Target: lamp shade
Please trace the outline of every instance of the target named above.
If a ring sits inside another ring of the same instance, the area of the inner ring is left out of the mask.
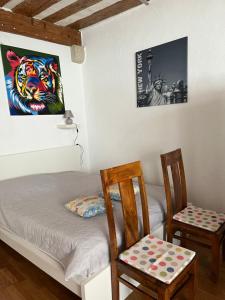
[[[74,116],[71,110],[65,110],[64,118],[70,118],[74,117]]]

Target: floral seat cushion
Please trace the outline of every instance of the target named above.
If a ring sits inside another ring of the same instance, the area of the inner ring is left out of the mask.
[[[172,244],[161,240],[151,235],[148,235],[143,238],[137,243],[125,251],[120,254],[119,258],[126,263],[142,271],[167,284],[170,284],[182,271],[192,260],[195,256],[195,252]]]
[[[104,199],[94,195],[95,196],[86,196],[77,198],[65,204],[65,207],[72,212],[75,213],[80,216],[85,218],[89,218],[105,213],[106,210],[105,205]]]
[[[225,221],[225,214],[223,213],[218,213],[214,211],[208,210],[193,206],[194,205],[188,205],[187,207],[172,217],[176,220],[187,224],[188,224],[208,230],[213,232],[217,231],[220,227]]]
[[[118,184],[113,184],[115,185],[110,186],[110,196],[112,200],[119,201],[121,200],[120,192]],[[134,194],[136,195],[139,191],[139,186],[138,182],[135,182],[134,180],[133,184]],[[99,192],[99,197],[105,198],[104,197],[104,195],[102,191]]]

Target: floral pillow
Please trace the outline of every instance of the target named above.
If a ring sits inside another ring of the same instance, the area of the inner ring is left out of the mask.
[[[85,197],[80,197],[65,204],[65,207],[72,212],[76,213],[80,216],[85,218],[89,218],[97,215],[105,213],[105,206],[104,199],[100,197],[96,196],[83,196]]]
[[[120,201],[121,200],[119,188],[118,184],[115,184],[110,187],[110,196],[112,200]],[[139,186],[138,182],[133,182],[134,194],[137,194],[139,191]],[[99,193],[99,197],[104,197],[104,195],[102,191],[100,192]]]

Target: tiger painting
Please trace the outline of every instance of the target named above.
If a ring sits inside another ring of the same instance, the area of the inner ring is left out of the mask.
[[[7,71],[4,64],[6,86],[9,105],[11,115],[34,115],[57,114],[62,114],[65,112],[62,89],[61,77],[60,75],[59,64],[55,56],[35,54],[29,54],[22,56],[20,56],[14,51],[8,47],[5,51],[5,62],[7,59],[8,67]]]

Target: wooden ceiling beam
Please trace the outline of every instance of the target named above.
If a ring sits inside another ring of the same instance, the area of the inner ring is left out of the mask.
[[[101,1],[102,0],[77,0],[76,2],[71,4],[51,15],[45,18],[44,20],[53,23],[55,23],[71,15],[76,13],[93,5]]]
[[[30,17],[32,17],[36,15],[45,10],[52,5],[59,2],[61,0],[25,0],[13,8],[12,11],[16,13],[24,15]]]
[[[39,20],[24,16],[0,9],[0,31],[8,32],[16,34],[30,37],[47,41],[70,46],[75,44],[77,45],[81,45],[81,33],[71,28],[54,25],[54,24]]]
[[[103,20],[109,18],[113,16],[121,13],[127,10],[142,4],[139,0],[122,0],[118,2],[116,2],[116,3],[96,12],[89,16],[79,20],[67,26],[78,30],[87,27]]]
[[[0,7],[4,6],[4,5],[10,1],[11,0],[0,0]]]

